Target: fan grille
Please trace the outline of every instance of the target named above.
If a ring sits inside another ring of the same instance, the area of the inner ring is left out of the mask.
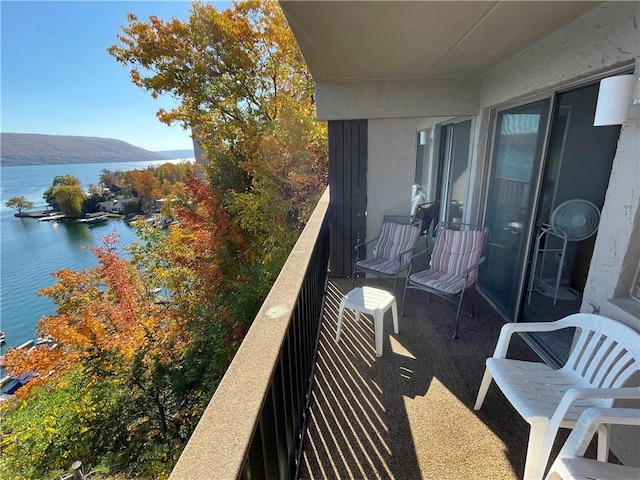
[[[564,231],[569,241],[578,241],[586,239],[595,233],[598,229],[600,218],[600,213],[597,207],[590,202],[585,200],[573,199],[561,203],[553,212],[551,218],[551,225]]]

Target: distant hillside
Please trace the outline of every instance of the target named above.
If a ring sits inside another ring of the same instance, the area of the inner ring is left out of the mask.
[[[69,136],[13,133],[0,133],[0,166],[61,164],[126,162],[162,160],[173,158],[156,152],[152,152],[135,146],[120,140],[95,137]]]
[[[175,150],[161,151],[155,152],[165,156],[172,159],[186,159],[195,158],[194,150],[188,150]]]

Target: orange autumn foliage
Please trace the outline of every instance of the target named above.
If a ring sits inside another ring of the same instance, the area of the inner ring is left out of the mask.
[[[203,300],[199,303],[215,304],[217,298],[224,290],[228,278],[225,277],[229,268],[237,267],[242,260],[239,255],[249,254],[250,249],[240,228],[232,222],[228,211],[222,204],[219,193],[213,191],[206,182],[194,175],[188,178],[186,185],[191,203],[177,207],[177,214],[182,226],[181,230],[190,234],[177,236],[186,248],[169,249],[169,256],[174,252],[189,252],[189,257],[179,255],[172,259],[176,264],[188,267],[194,274],[198,282],[197,295]]]
[[[44,316],[37,325],[38,334],[52,342],[29,349],[12,349],[7,352],[4,366],[15,375],[33,371],[37,376],[17,392],[22,396],[26,395],[32,388],[47,381],[63,371],[80,366],[93,369],[101,374],[112,373],[132,360],[142,350],[148,358],[169,360],[170,349],[184,344],[188,339],[187,334],[181,329],[174,312],[156,303],[153,296],[146,292],[139,271],[129,262],[121,258],[117,251],[117,233],[105,236],[103,247],[91,248],[100,263],[98,267],[80,271],[62,270],[52,274],[59,280],[55,285],[42,289],[40,294],[51,297],[56,303],[56,315]]]

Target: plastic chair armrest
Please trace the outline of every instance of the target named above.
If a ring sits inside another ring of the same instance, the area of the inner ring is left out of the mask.
[[[583,456],[599,426],[603,424],[614,425],[631,425],[640,426],[640,409],[630,408],[614,408],[592,407],[587,409],[583,412],[567,440],[559,453],[557,458],[563,458],[579,456]]]
[[[578,400],[585,399],[599,398],[622,399],[636,399],[640,398],[640,387],[604,388],[586,388],[576,387],[568,390],[564,395],[553,415],[550,423],[559,425],[562,420],[573,403]]]
[[[564,322],[557,321],[553,322],[537,322],[515,323],[506,323],[501,329],[494,353],[493,358],[506,358],[506,355],[511,337],[514,333],[533,332],[546,332],[558,330],[571,326]]]

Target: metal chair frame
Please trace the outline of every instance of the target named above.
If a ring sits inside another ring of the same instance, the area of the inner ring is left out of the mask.
[[[411,260],[411,264],[405,282],[402,307],[402,316],[404,316],[406,301],[406,293],[408,289],[412,289],[424,291],[429,294],[433,294],[457,304],[457,308],[454,326],[453,338],[458,339],[459,323],[459,319],[466,290],[475,284],[476,280],[469,275],[475,270],[485,261],[485,257],[481,256],[478,261],[463,271],[459,276],[465,280],[463,288],[459,291],[455,293],[450,293],[426,286],[420,283],[411,280],[411,275],[418,272],[413,272],[413,264],[415,259],[428,253],[432,255],[435,250],[442,231],[447,230],[476,230],[484,233],[483,243],[480,248],[482,253],[486,245],[489,234],[488,228],[484,227],[478,228],[471,224],[465,223],[457,223],[453,224],[445,222],[441,222],[436,227],[436,242],[433,249],[420,252],[414,255]],[[471,316],[475,316],[475,289],[474,287],[472,301]]]
[[[380,236],[375,238],[355,245],[354,249],[356,253],[352,277],[352,289],[355,284],[355,276],[359,273],[369,274],[375,276],[379,279],[381,278],[389,280],[393,279],[393,293],[395,290],[399,273],[410,268],[410,260],[405,266],[401,266],[396,272],[390,274],[358,265],[360,261],[366,258],[366,246],[379,240]],[[383,222],[389,222],[412,226],[422,232],[422,221],[421,219],[398,215],[385,215]],[[402,252],[398,253],[398,257],[414,252],[416,247],[419,236],[417,236],[416,241],[412,247]]]

